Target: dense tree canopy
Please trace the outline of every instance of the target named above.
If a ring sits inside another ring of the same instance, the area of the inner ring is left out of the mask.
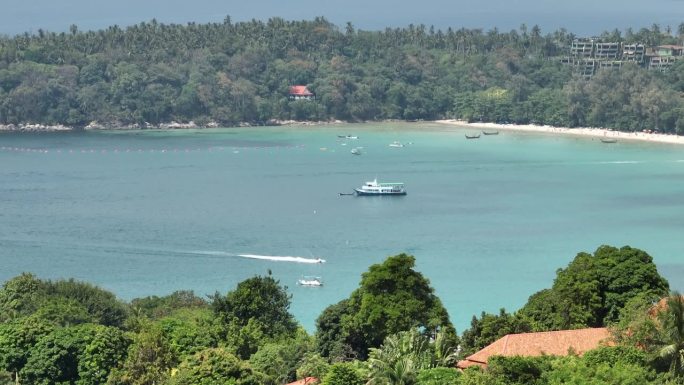
[[[683,60],[665,74],[629,65],[618,71],[605,70],[590,80],[572,73],[571,67],[562,65],[559,58],[567,55],[575,35],[562,29],[544,35],[538,26],[509,31],[470,29],[436,30],[421,24],[375,31],[357,30],[350,25],[342,30],[321,17],[307,21],[287,21],[280,18],[233,23],[228,16],[223,23],[181,25],[145,22],[124,29],[114,26],[98,31],[81,31],[74,26],[70,33],[39,32],[11,37],[0,37],[0,124],[32,123],[63,124],[82,127],[94,121],[109,125],[141,125],[174,121],[229,124],[244,122],[260,123],[273,119],[322,120],[432,119],[447,118],[575,126],[588,125],[633,130],[647,128],[671,132],[684,130]],[[653,45],[677,43],[676,37],[656,25],[647,30],[605,33],[599,40]],[[306,84],[316,95],[316,101],[288,101],[288,86]]]
[[[126,355],[127,346],[130,342],[118,328],[90,324],[67,328],[56,329],[43,337],[32,347],[30,356],[20,373],[20,377],[25,384],[49,384],[54,383],[92,385],[102,384],[106,381],[111,370],[119,365]]]
[[[256,276],[239,283],[235,290],[231,291],[224,296],[217,293],[213,296],[212,305],[214,312],[223,328],[222,337],[233,349],[240,358],[246,359],[266,342],[294,336],[297,326],[296,322],[289,310],[291,296],[286,292],[287,288],[280,285],[278,281],[269,275],[265,277]]]
[[[91,322],[109,326],[122,326],[127,316],[127,307],[111,293],[88,283],[72,280],[43,281],[30,274],[25,273],[6,282],[0,290],[0,320],[25,316],[35,314],[62,326],[87,322]]]
[[[178,373],[171,378],[169,385],[205,385],[224,384],[247,385],[261,385],[266,383],[266,379],[264,375],[254,370],[246,363],[241,361],[231,353],[221,348],[210,348],[199,352],[185,361],[179,366]]]
[[[292,315],[288,312],[290,304],[290,295],[286,293],[286,288],[279,285],[279,282],[270,276],[265,277],[257,276],[239,283],[234,291],[229,292],[226,296],[215,295],[212,304],[215,312],[228,321],[237,320],[244,327],[250,319],[254,319],[263,325],[271,335],[278,335],[282,333],[292,333],[295,329],[296,325]]]
[[[15,320],[0,324],[0,369],[10,373],[16,379],[20,370],[24,367],[37,342],[52,331],[54,327],[50,324],[35,318],[26,318],[21,320]]]
[[[464,331],[461,341],[461,354],[465,357],[481,349],[507,334],[589,327],[614,326],[622,331],[617,338],[627,344],[643,343],[647,340],[653,340],[656,326],[646,314],[652,303],[668,293],[668,283],[658,272],[650,256],[644,251],[626,246],[618,249],[610,246],[600,246],[594,254],[579,253],[566,268],[558,270],[553,286],[549,289],[544,289],[530,296],[527,303],[517,312],[509,314],[503,308],[498,315],[482,313],[480,318],[473,317],[470,328]]]
[[[479,350],[508,334],[512,334],[530,332],[532,328],[529,321],[522,317],[507,313],[505,309],[501,309],[498,315],[482,312],[480,318],[473,316],[470,328],[464,331],[461,340],[461,352],[463,356],[467,356]]]
[[[137,299],[128,304],[118,301],[112,294],[94,286],[73,280],[45,281],[26,273],[7,281],[0,290],[0,385],[21,384],[104,384],[115,385],[250,384],[277,385],[310,375],[322,379],[322,384],[431,385],[454,385],[659,384],[681,383],[684,376],[684,300],[677,292],[653,306],[653,302],[667,291],[667,282],[659,276],[650,256],[637,248],[600,246],[594,254],[580,253],[565,269],[560,269],[552,287],[533,295],[526,306],[516,313],[482,314],[463,335],[460,354],[467,354],[504,334],[567,327],[615,324],[616,346],[603,346],[580,357],[492,357],[486,370],[468,369],[461,373],[453,369],[459,343],[445,310],[425,277],[414,269],[415,258],[401,253],[369,268],[350,297],[326,309],[317,320],[317,335],[311,336],[299,327],[288,312],[290,298],[285,287],[270,276],[249,278],[225,295],[216,294],[209,303],[185,290],[166,296]]]
[[[209,307],[208,301],[198,296],[192,291],[184,291],[180,290],[163,297],[153,296],[142,298],[137,298],[131,301],[131,306],[135,314],[144,315],[152,319],[157,319],[168,315],[175,310],[179,309],[196,308],[200,309]]]
[[[520,311],[520,315],[530,319],[536,330],[557,330],[586,327],[599,327],[618,320],[621,311],[632,298],[642,296],[655,300],[666,295],[669,287],[667,281],[659,274],[651,256],[644,251],[626,246],[619,249],[611,246],[601,246],[593,254],[579,253],[565,269],[558,270],[557,276],[551,289],[543,290],[531,296],[528,302]]]
[[[372,265],[367,273],[363,274],[359,288],[354,291],[348,299],[326,309],[317,321],[317,335],[323,351],[330,354],[334,346],[346,345],[361,357],[366,357],[370,348],[380,346],[387,335],[417,327],[421,328],[429,335],[434,335],[439,330],[452,333],[456,332],[451,324],[446,310],[430,285],[428,280],[414,270],[415,257],[404,254],[387,258],[382,264]]]

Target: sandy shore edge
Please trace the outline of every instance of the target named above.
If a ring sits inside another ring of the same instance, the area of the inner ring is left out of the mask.
[[[684,136],[669,134],[638,132],[625,132],[601,128],[572,128],[530,124],[526,125],[491,123],[487,122],[470,122],[454,119],[432,120],[435,123],[468,129],[474,129],[480,131],[511,131],[590,137],[605,139],[626,140],[658,143],[679,144],[684,144]],[[170,122],[157,125],[150,125],[143,127],[136,125],[130,126],[101,126],[93,122],[82,130],[126,130],[153,129],[193,129],[222,127],[215,121],[205,125],[198,125],[193,122],[185,123]],[[0,125],[0,132],[40,132],[75,131],[75,128],[61,125],[52,126],[36,124],[22,124],[20,125]],[[336,126],[350,124],[338,120],[328,121],[305,121],[283,120],[272,120],[267,122],[269,126],[296,126],[329,125]],[[252,125],[245,124],[238,127],[246,127]],[[430,121],[420,121],[424,123]]]
[[[448,120],[438,120],[434,122],[438,123],[452,125],[467,128],[490,131],[515,131],[579,136],[621,140],[634,140],[648,142],[678,144],[684,144],[684,136],[654,133],[636,132],[624,132],[600,128],[573,128],[533,125],[531,124],[527,125],[505,124],[482,122],[470,122],[459,120],[450,119]]]

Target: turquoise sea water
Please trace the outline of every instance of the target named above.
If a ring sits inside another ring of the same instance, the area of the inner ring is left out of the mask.
[[[428,123],[381,124],[198,130],[20,134],[0,134],[0,282],[28,270],[43,278],[76,278],[98,284],[127,300],[146,295],[164,295],[179,289],[192,289],[199,295],[230,291],[241,280],[270,271],[293,293],[292,312],[306,328],[313,331],[315,319],[325,307],[347,297],[358,285],[361,273],[388,256],[404,252],[416,255],[418,270],[428,277],[461,332],[475,313],[518,309],[534,291],[551,286],[555,272],[581,251],[592,252],[601,244],[634,246],[648,251],[674,288],[684,289],[684,244],[681,240],[684,217],[684,146],[629,142],[605,144],[595,139],[506,132],[469,141],[463,135],[477,131]],[[338,195],[377,177],[379,181],[406,182],[406,197],[359,197]],[[239,255],[284,256],[327,259],[324,265],[248,258]],[[322,275],[325,287],[304,289],[295,283],[303,275]],[[349,153],[356,145],[364,147],[361,157]],[[407,144],[402,149],[387,146],[395,140]],[[338,139],[343,134],[359,135],[359,140]]]

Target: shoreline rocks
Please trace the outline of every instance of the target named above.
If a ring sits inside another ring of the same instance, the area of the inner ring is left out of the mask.
[[[120,130],[132,130],[155,129],[165,130],[231,127],[230,125],[224,125],[215,121],[210,121],[201,125],[191,121],[185,123],[174,121],[157,124],[148,123],[140,124],[106,123],[101,123],[97,121],[93,121],[82,127],[74,127],[62,125],[24,124],[16,124],[0,125],[0,132],[71,132],[75,131]],[[233,126],[238,127],[280,126],[288,126],[301,125],[305,126],[335,124],[342,124],[346,122],[340,120],[322,121],[307,121],[285,120],[272,119],[264,122],[242,122]]]
[[[32,124],[22,124],[16,125],[12,124],[6,125],[0,125],[0,131],[23,132],[46,132],[69,131],[73,131],[74,128],[62,125],[52,125]]]

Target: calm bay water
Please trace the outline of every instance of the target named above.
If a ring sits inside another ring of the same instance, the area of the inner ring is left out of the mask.
[[[0,282],[29,270],[42,278],[74,278],[95,283],[126,300],[188,288],[200,295],[231,291],[240,280],[271,271],[293,294],[292,312],[307,329],[314,330],[314,320],[325,307],[347,297],[358,285],[361,273],[388,256],[405,252],[417,257],[417,269],[429,278],[460,332],[475,313],[518,309],[534,291],[551,286],[555,272],[581,251],[593,252],[600,244],[636,246],[649,252],[674,289],[684,289],[684,244],[681,240],[684,218],[684,146],[642,143],[604,144],[595,139],[511,133],[466,140],[463,133],[476,131],[427,123],[385,124],[202,130],[23,134],[0,134]],[[359,197],[338,195],[377,177],[379,181],[405,182],[409,194],[404,197]],[[327,259],[325,264],[282,262],[240,257],[245,254]],[[322,275],[326,286],[319,288],[299,288],[295,282],[303,275]],[[351,147],[364,146],[361,157],[350,154]],[[359,140],[338,139],[341,134],[359,135]],[[396,140],[407,144],[402,149],[387,146]]]

